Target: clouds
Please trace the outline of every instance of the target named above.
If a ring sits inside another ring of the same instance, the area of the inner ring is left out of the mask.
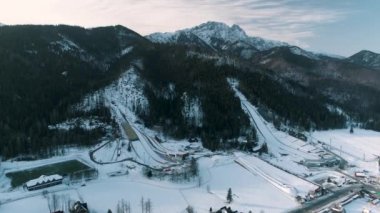
[[[315,1],[293,0],[80,0],[36,0],[32,1],[14,0],[0,0],[0,21],[9,24],[31,23],[36,24],[57,24],[61,23],[91,27],[102,25],[109,25],[122,24],[142,34],[146,34],[159,31],[171,31],[196,25],[208,21],[220,21],[229,24],[238,24],[249,34],[305,46],[304,39],[315,35],[314,29],[319,25],[335,22],[345,17],[348,11],[335,7],[331,7],[328,0]]]
[[[208,7],[205,12],[209,9],[213,11],[219,11],[215,19],[229,23],[234,23],[239,25],[251,35],[256,35],[271,39],[285,41],[303,46],[308,46],[302,42],[304,38],[315,36],[314,29],[319,25],[336,22],[344,18],[348,11],[343,9],[331,8],[328,4],[324,5],[313,4],[311,1],[293,0],[264,0],[240,0],[238,1],[207,1],[207,3],[213,7]]]

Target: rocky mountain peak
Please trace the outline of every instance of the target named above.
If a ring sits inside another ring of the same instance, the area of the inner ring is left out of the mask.
[[[173,33],[154,33],[146,37],[153,42],[160,43],[174,43],[189,44],[197,46],[205,46],[205,44],[214,50],[232,53],[245,58],[250,58],[254,52],[271,49],[271,48],[279,46],[288,46],[288,43],[268,40],[258,37],[248,36],[246,32],[238,25],[235,24],[231,26],[220,22],[210,21],[194,27],[177,31]],[[184,37],[186,35],[186,40]]]

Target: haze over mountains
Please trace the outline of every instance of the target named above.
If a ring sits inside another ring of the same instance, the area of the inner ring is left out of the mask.
[[[55,26],[5,26],[0,28],[0,79],[1,85],[0,100],[5,103],[0,105],[0,149],[3,156],[11,157],[19,153],[43,152],[41,148],[80,141],[84,144],[90,144],[100,137],[110,137],[114,134],[100,127],[92,130],[75,129],[65,132],[48,129],[48,126],[79,117],[95,117],[110,125],[114,125],[115,118],[107,100],[111,93],[102,91],[108,86],[124,81],[112,90],[114,94],[125,94],[136,98],[126,100],[123,104],[140,118],[147,127],[160,126],[165,134],[178,138],[193,136],[201,137],[205,147],[215,150],[226,146],[230,140],[253,131],[249,124],[249,119],[244,113],[228,82],[231,78],[240,82],[239,88],[261,111],[265,117],[279,128],[284,127],[305,131],[316,129],[341,128],[351,124],[373,129],[380,130],[380,88],[379,55],[368,51],[363,51],[347,59],[343,59],[317,54],[286,43],[248,36],[238,25],[229,26],[223,23],[209,22],[192,28],[169,33],[157,33],[144,37],[123,26],[116,26],[87,29],[63,25]],[[89,112],[72,108],[92,94],[94,98],[87,101],[97,103]],[[133,84],[123,78],[132,68],[137,80]],[[136,88],[134,95],[128,92],[126,88]]]

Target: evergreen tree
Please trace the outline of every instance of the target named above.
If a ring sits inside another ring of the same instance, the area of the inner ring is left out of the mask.
[[[228,189],[227,197],[226,198],[228,203],[231,203],[233,201],[232,192],[231,188]]]

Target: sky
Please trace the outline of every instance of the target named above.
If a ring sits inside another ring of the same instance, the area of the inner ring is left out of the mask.
[[[198,25],[208,21],[214,21],[223,22],[230,25],[238,24],[246,31],[248,35],[261,37],[274,40],[284,41],[316,52],[348,56],[365,49],[380,53],[380,0],[0,0],[0,23],[9,24],[65,24],[91,27],[121,24],[143,35],[155,32],[169,32]]]

